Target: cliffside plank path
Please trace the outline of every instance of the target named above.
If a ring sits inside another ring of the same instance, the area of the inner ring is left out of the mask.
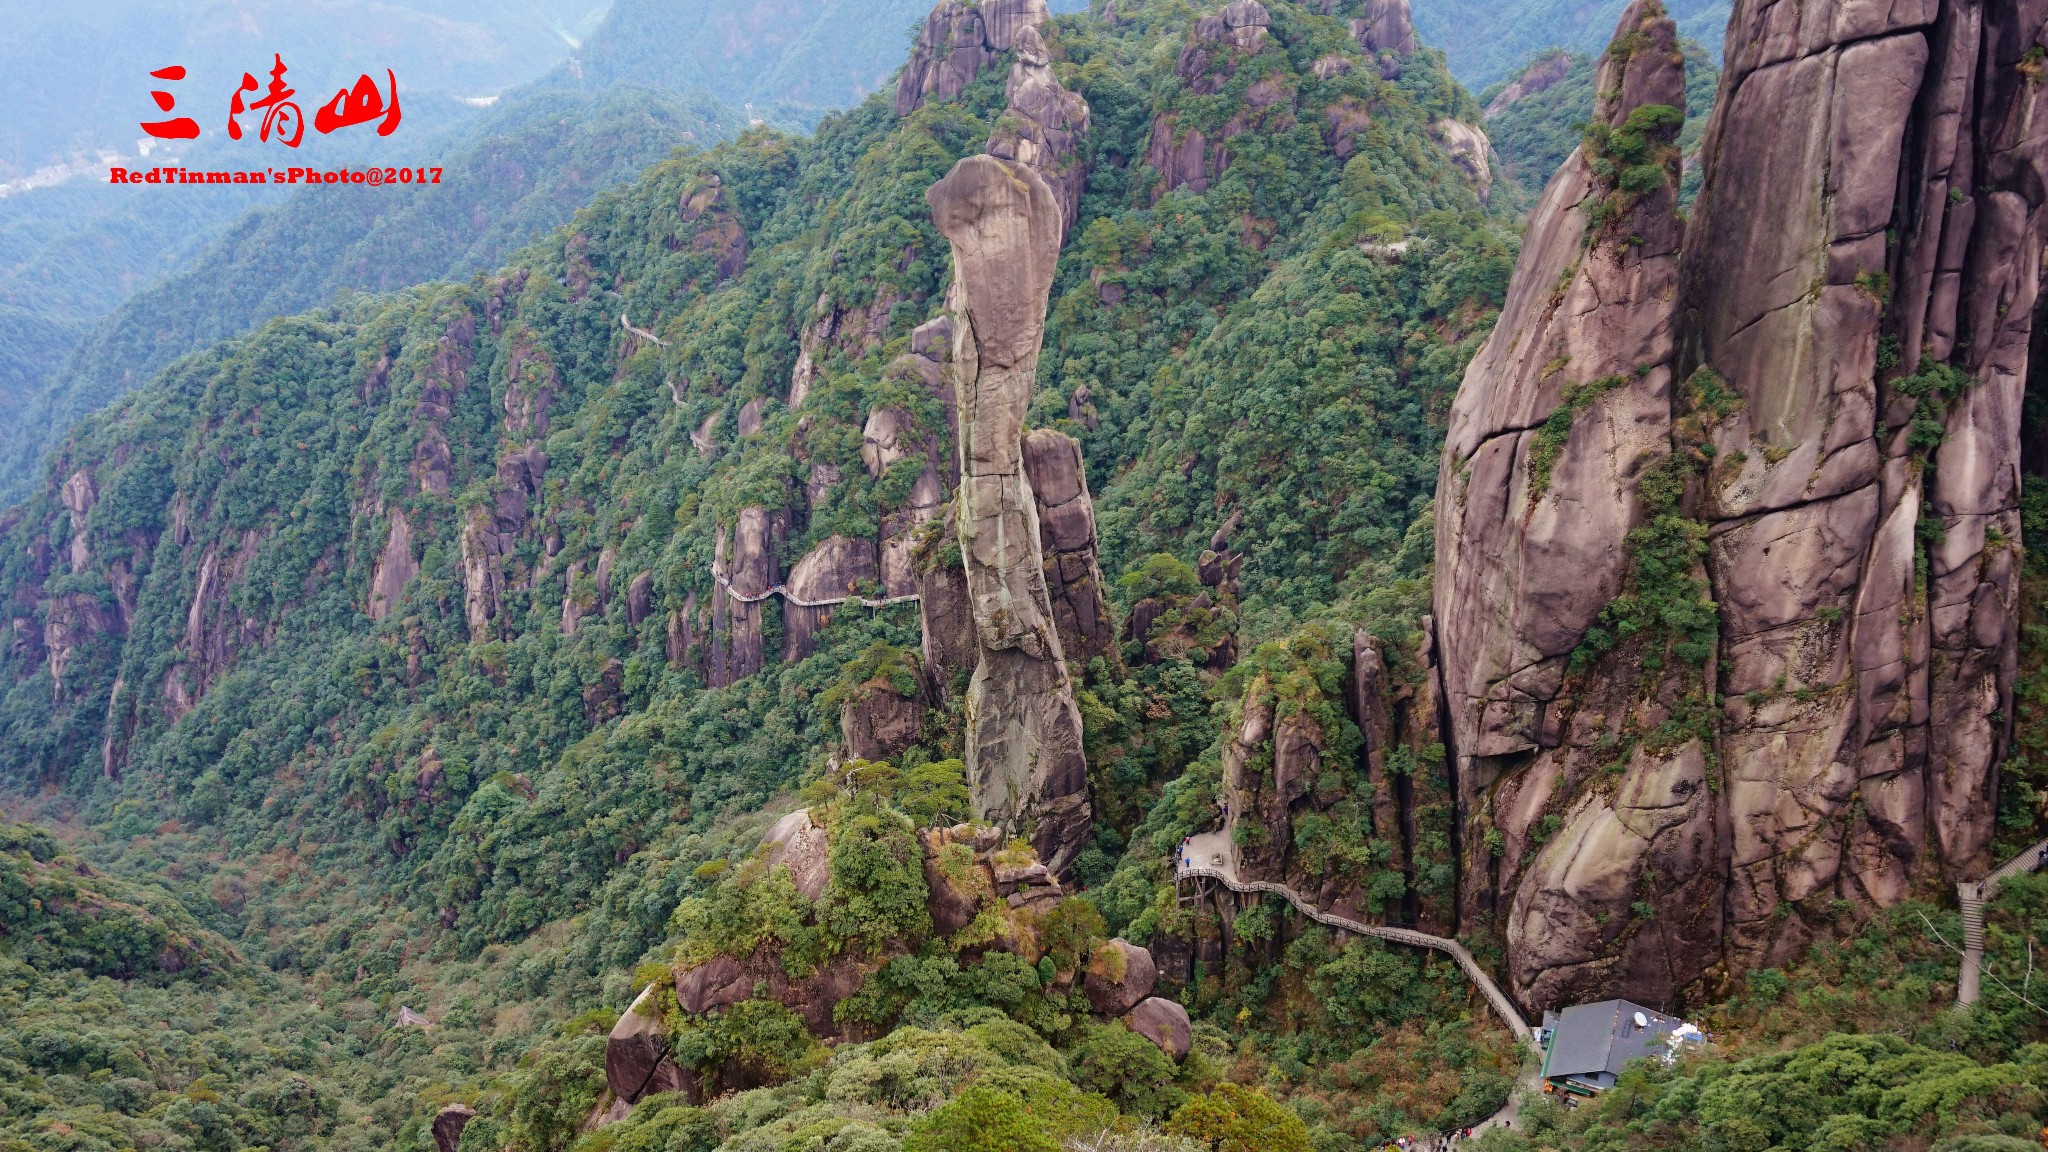
[[[1958,883],[1957,889],[1963,927],[1963,944],[1957,992],[1957,1008],[1967,1008],[1978,1000],[1981,990],[1981,976],[1984,948],[1984,905],[1995,897],[1998,888],[2006,879],[2038,870],[2048,855],[2048,838],[2028,847],[1980,881]]]
[[[1227,832],[1209,832],[1189,838],[1176,864],[1176,879],[1211,879],[1238,893],[1272,893],[1284,897],[1301,914],[1320,923],[1360,935],[1448,953],[1476,985],[1519,1042],[1540,1057],[1541,1053],[1524,1018],[1487,972],[1479,966],[1467,949],[1457,940],[1403,928],[1366,924],[1325,912],[1286,885],[1265,881],[1243,881],[1236,876],[1235,853]]]
[[[921,594],[915,593],[878,599],[849,595],[812,601],[799,598],[788,592],[784,584],[775,584],[759,594],[741,594],[732,588],[729,578],[714,571],[712,576],[729,597],[741,603],[756,603],[778,595],[788,603],[797,607],[812,608],[835,606],[852,601],[871,609],[921,600]]]
[[[1225,830],[1190,836],[1176,860],[1176,880],[1212,880],[1237,893],[1270,893],[1280,895],[1303,915],[1319,923],[1353,933],[1448,953],[1479,990],[1516,1037],[1524,1056],[1516,1088],[1535,1092],[1544,1054],[1524,1018],[1491,977],[1458,940],[1404,928],[1366,924],[1323,911],[1287,885],[1273,882],[1240,880],[1237,875],[1235,847]],[[1510,1125],[1520,1112],[1521,1092],[1513,1092],[1503,1107],[1472,1130],[1474,1135],[1495,1126]]]

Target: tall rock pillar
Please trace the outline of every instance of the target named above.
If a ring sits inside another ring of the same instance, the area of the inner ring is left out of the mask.
[[[1043,178],[1025,165],[985,155],[965,158],[926,193],[937,227],[950,241],[953,258],[953,370],[958,399],[961,469],[957,521],[979,656],[967,696],[967,763],[977,816],[1027,835],[1055,871],[1068,865],[1089,837],[1091,821],[1081,723],[1047,589],[1038,510],[1024,465],[1024,420],[1034,382],[1048,300],[1063,229],[1061,206]]]
[[[1712,952],[1666,946],[1718,930],[1712,822],[1700,739],[1637,740],[1699,682],[1643,683],[1619,672],[1653,647],[1647,638],[1603,668],[1589,669],[1579,646],[1630,581],[1629,530],[1647,517],[1640,482],[1663,467],[1672,450],[1674,318],[1680,239],[1675,197],[1683,67],[1672,21],[1641,0],[1626,13],[1598,77],[1593,144],[1568,158],[1535,210],[1500,321],[1467,372],[1452,411],[1438,502],[1438,624],[1465,853],[1460,900],[1467,914],[1495,921],[1509,944],[1511,978],[1518,995],[1542,1003],[1615,981],[1668,994],[1697,978]],[[1633,931],[1631,907],[1650,886],[1663,914],[1654,932]],[[1608,766],[1628,744],[1630,786],[1604,788]]]

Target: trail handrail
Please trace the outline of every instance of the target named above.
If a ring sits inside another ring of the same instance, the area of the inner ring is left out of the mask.
[[[1320,923],[1347,931],[1407,945],[1437,950],[1449,954],[1477,987],[1520,1042],[1541,1054],[1529,1026],[1516,1008],[1465,947],[1457,940],[1405,928],[1366,924],[1324,911],[1302,897],[1289,886],[1269,881],[1240,881],[1231,870],[1200,864],[1176,865],[1176,877],[1212,879],[1239,893],[1270,893],[1282,896],[1301,914]]]
[[[730,580],[725,576],[713,570],[714,579],[732,600],[744,603],[756,603],[778,595],[788,603],[797,607],[814,608],[833,606],[854,601],[865,607],[876,608],[921,600],[921,594],[915,593],[879,599],[872,599],[851,595],[815,601],[802,599],[788,592],[784,585],[777,584],[758,594],[742,594],[733,589]]]
[[[666,342],[650,331],[636,327],[629,322],[626,312],[622,311],[619,320],[624,329],[636,336],[649,341],[660,347],[666,347]]]

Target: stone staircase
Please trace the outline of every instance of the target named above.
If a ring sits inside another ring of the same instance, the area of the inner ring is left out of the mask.
[[[2048,838],[2024,849],[1981,881],[1956,885],[1963,929],[1963,958],[1960,965],[1957,992],[1957,1008],[1968,1008],[1980,997],[1985,935],[1984,905],[1994,898],[2003,881],[2014,876],[2035,871],[2048,853]]]

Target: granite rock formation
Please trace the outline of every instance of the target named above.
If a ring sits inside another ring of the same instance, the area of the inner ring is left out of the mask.
[[[877,761],[894,761],[914,743],[924,720],[924,701],[920,696],[902,696],[886,683],[862,685],[842,703],[839,714],[842,746],[847,756],[853,759]]]
[[[643,991],[616,1023],[606,1042],[605,1073],[608,1087],[615,1099],[630,1104],[647,1095],[691,1090],[696,1079],[670,1059],[670,1044],[661,1018],[659,987],[651,986]]]
[[[1493,179],[1492,168],[1494,155],[1490,140],[1479,126],[1452,119],[1436,121],[1433,128],[1454,163],[1465,175],[1483,203],[1488,199]],[[1683,108],[1683,96],[1681,88],[1679,107]]]
[[[1366,0],[1358,16],[1352,20],[1351,31],[1354,39],[1369,53],[1391,52],[1398,56],[1413,55],[1419,45],[1412,25],[1409,0]]]
[[[789,599],[784,605],[784,661],[795,662],[816,651],[815,635],[827,625],[838,606],[824,603],[858,594],[859,586],[875,582],[879,575],[875,542],[871,539],[856,539],[837,535],[826,538],[793,565],[785,586]]]
[[[1668,1005],[1718,990],[1729,974],[1783,962],[1840,921],[1982,873],[2012,709],[2020,403],[2048,219],[2048,119],[2026,63],[2048,46],[2048,0],[1784,4],[1738,0],[1728,29],[1727,65],[1701,151],[1706,183],[1683,226],[1673,196],[1683,79],[1674,30],[1654,0],[1637,0],[1625,13],[1595,88],[1601,95],[1587,142],[1555,176],[1534,213],[1497,330],[1469,367],[1451,417],[1437,500],[1436,616],[1466,863],[1459,900],[1467,929],[1488,923],[1506,939],[1511,993],[1533,1008],[1616,994]]]
[[[787,510],[751,506],[741,510],[729,534],[722,530],[716,541],[713,572],[720,586],[713,589],[710,647],[706,679],[712,687],[724,686],[760,671],[765,664],[763,614],[774,607],[768,600],[751,598],[763,597],[780,581],[776,559],[782,539],[787,535]]]
[[[439,1109],[431,1123],[431,1132],[438,1152],[458,1152],[461,1135],[469,1123],[477,1114],[474,1109],[452,1102]]]
[[[952,366],[958,396],[961,474],[956,521],[979,655],[966,700],[966,758],[977,817],[1025,833],[1056,871],[1064,869],[1089,836],[1090,812],[1080,718],[1047,588],[1038,509],[1024,465],[1024,420],[1035,379],[1046,308],[1063,228],[1054,192],[1032,167],[989,156],[970,156],[926,192],[936,225],[949,241],[954,261]]]
[[[1087,129],[1090,108],[1080,96],[1064,88],[1054,75],[1048,51],[1036,28],[1026,24],[1015,35],[1015,60],[1004,91],[1008,106],[991,131],[986,151],[991,155],[1031,167],[1046,181],[1060,207],[1063,234],[1075,224],[1086,173],[1078,146]]]
[[[1023,468],[1036,504],[1046,583],[1058,632],[1067,658],[1084,662],[1094,657],[1114,654],[1115,634],[1098,561],[1094,515],[1079,443],[1060,431],[1039,428],[1026,435],[1023,445]]]
[[[986,0],[978,6],[942,0],[927,17],[914,44],[911,56],[899,77],[894,109],[898,116],[907,116],[929,101],[954,98],[1001,54],[1017,48],[1022,32],[1035,29],[1051,18],[1044,0]]]
[[[956,399],[947,368],[952,336],[952,318],[942,315],[913,329],[910,350],[890,363],[884,371],[884,379],[912,384],[938,397],[944,421],[944,429],[913,429],[911,418],[899,408],[880,409],[870,415],[863,435],[862,460],[871,476],[879,478],[899,459],[922,456],[924,465],[905,504],[882,517],[879,573],[885,597],[901,597],[919,592],[919,578],[913,554],[921,528],[939,517],[957,474],[954,445],[957,440]]]
[[[1124,1019],[1126,1027],[1156,1044],[1167,1056],[1177,1061],[1184,1059],[1191,1048],[1191,1023],[1186,1008],[1178,1002],[1155,996],[1141,1001]]]
[[[1148,950],[1119,938],[1111,940],[1097,948],[1089,959],[1082,983],[1083,992],[1095,1014],[1113,1017],[1126,1014],[1151,995],[1157,979],[1157,968]]]

